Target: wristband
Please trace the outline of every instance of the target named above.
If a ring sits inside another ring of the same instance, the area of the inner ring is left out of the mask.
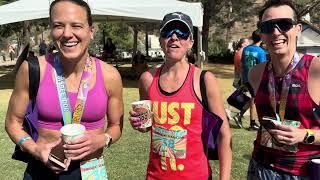
[[[28,135],[24,136],[17,142],[17,145],[21,146],[21,144],[25,141],[29,139],[30,139],[32,138]]]

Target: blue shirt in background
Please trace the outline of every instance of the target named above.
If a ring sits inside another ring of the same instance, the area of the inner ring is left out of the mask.
[[[260,46],[254,45],[250,45],[246,47],[243,50],[241,61],[242,75],[242,83],[247,83],[248,81],[248,74],[251,68],[255,66],[255,65],[263,62],[267,60],[266,57],[266,53]]]

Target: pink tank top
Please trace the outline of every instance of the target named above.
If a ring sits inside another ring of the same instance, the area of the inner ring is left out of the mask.
[[[43,78],[40,83],[36,101],[36,105],[38,110],[38,124],[39,128],[43,128],[55,130],[59,130],[63,125],[62,115],[61,112],[58,95],[56,87],[54,80],[53,71],[53,60],[52,55],[48,55],[47,64],[45,68],[45,73]],[[96,80],[94,86],[89,90],[81,122],[86,128],[88,130],[96,129],[104,127],[108,101],[108,95],[107,91],[105,87],[102,73],[101,69],[100,60],[95,59],[96,69]],[[76,101],[77,96],[77,92],[68,92],[69,102],[70,100],[71,111],[73,112]]]

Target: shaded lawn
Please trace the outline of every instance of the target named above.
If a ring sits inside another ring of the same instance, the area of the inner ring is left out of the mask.
[[[146,167],[148,162],[149,148],[150,139],[149,138],[149,133],[144,134],[133,130],[128,122],[128,112],[131,107],[130,103],[138,99],[137,81],[128,80],[124,80],[123,84],[125,86],[123,95],[124,99],[125,113],[123,134],[120,140],[105,151],[105,158],[109,179],[144,179],[146,171]],[[4,122],[7,105],[11,91],[10,87],[12,80],[12,76],[8,75],[5,80],[0,78],[0,129],[0,179],[21,179],[25,168],[25,164],[17,161],[11,160],[11,156],[14,146],[4,129]],[[249,160],[251,155],[253,143],[255,136],[255,132],[251,132],[244,129],[237,129],[233,120],[231,120],[230,125],[232,129],[233,139],[233,156],[232,179],[246,179],[246,173]],[[209,69],[216,73],[224,100],[233,91],[231,86],[232,82],[232,77],[233,70],[231,65],[210,64],[205,66],[205,69]],[[219,166],[217,161],[211,161],[214,179],[218,179],[218,170]],[[248,128],[248,117],[244,121],[244,126]],[[9,81],[7,77],[11,77],[11,81]]]

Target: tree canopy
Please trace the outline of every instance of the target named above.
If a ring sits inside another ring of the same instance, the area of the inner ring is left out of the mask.
[[[227,45],[232,39],[234,29],[237,24],[252,24],[250,29],[246,30],[250,32],[255,26],[253,17],[257,15],[260,8],[265,0],[258,0],[254,1],[250,0],[183,0],[189,2],[202,2],[204,9],[204,19],[202,36],[203,34],[203,50],[209,54],[216,54],[225,51]],[[103,44],[102,37],[102,31],[104,31],[106,37],[111,37],[119,49],[130,49],[133,43],[132,34],[131,35],[132,29],[124,23],[111,23],[107,22],[105,23],[101,23],[98,27],[99,31],[96,33],[96,37],[93,44]],[[1,25],[0,28],[0,37],[20,36],[24,25],[23,23],[11,23],[13,24]],[[320,4],[310,9],[311,22],[318,26],[320,25]],[[312,5],[319,0],[294,0],[297,6],[299,11],[307,10],[308,5]],[[38,27],[35,29],[44,30],[46,26],[40,23],[33,23],[32,25]],[[0,5],[16,1],[14,0],[0,0]],[[219,36],[214,35],[219,33]]]

